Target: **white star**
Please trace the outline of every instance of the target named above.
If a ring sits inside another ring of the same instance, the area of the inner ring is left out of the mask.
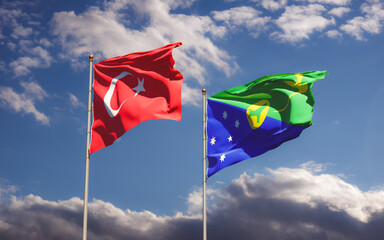
[[[216,138],[214,137],[212,137],[210,141],[211,145],[214,145],[216,141]]]
[[[236,120],[235,123],[235,127],[238,128],[239,128],[240,123],[239,120]]]
[[[136,92],[134,96],[135,97],[141,92],[145,92],[144,85],[143,87],[144,83],[144,79],[143,79],[140,81],[139,77],[138,80],[138,85],[134,88],[131,89],[136,91]]]
[[[229,142],[232,142],[233,138],[232,140],[232,136],[229,136],[228,139]]]
[[[223,114],[223,119],[227,119],[227,117],[228,115],[226,111],[224,111]]]
[[[223,162],[225,160],[226,156],[227,155],[223,154],[220,156],[220,161]]]

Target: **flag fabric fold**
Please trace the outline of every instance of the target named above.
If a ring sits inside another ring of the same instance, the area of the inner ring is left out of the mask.
[[[108,59],[95,64],[94,69],[94,80],[93,121],[91,135],[90,153],[93,153],[105,147],[110,145],[127,131],[144,121],[155,119],[168,119],[180,121],[182,112],[181,103],[181,90],[183,79],[182,74],[173,67],[175,62],[172,56],[172,50],[183,44],[180,42],[167,45],[163,47],[149,51],[133,53]]]
[[[257,79],[247,84],[229,89],[214,95],[208,98],[207,111],[207,136],[208,140],[207,147],[207,155],[209,164],[207,174],[209,177],[222,169],[239,162],[262,154],[281,145],[284,142],[298,137],[304,129],[308,127],[312,124],[311,120],[315,101],[311,91],[312,86],[314,82],[325,77],[327,71],[311,71],[313,72],[294,73],[270,75]]]

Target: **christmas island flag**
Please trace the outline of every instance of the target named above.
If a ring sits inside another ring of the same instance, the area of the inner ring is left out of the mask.
[[[209,177],[222,169],[239,162],[262,154],[281,145],[283,142],[291,140],[299,136],[304,129],[312,125],[311,119],[313,114],[314,98],[311,91],[312,85],[314,82],[325,77],[328,71],[310,71],[312,72],[278,74],[265,76],[244,85],[232,88],[219,93],[208,98],[207,116],[208,158],[209,164],[207,173]]]

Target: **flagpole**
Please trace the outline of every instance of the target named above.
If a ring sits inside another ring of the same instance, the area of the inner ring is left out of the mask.
[[[207,180],[206,155],[207,149],[206,151],[207,146],[206,125],[207,121],[206,110],[206,106],[207,102],[206,97],[206,89],[202,89],[203,101],[203,240],[207,240],[207,214],[206,193],[206,184]]]
[[[85,176],[84,192],[83,217],[83,235],[82,239],[85,240],[87,239],[87,225],[88,203],[88,197],[89,175],[89,165],[90,153],[89,149],[90,141],[90,135],[91,113],[91,106],[92,84],[92,68],[94,56],[90,53],[89,58],[90,62],[89,79],[88,101],[88,109],[87,130],[86,151],[86,155]]]

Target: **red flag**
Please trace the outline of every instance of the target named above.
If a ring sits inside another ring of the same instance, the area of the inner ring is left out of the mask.
[[[143,121],[154,119],[170,119],[180,121],[182,112],[181,107],[181,90],[183,77],[179,71],[173,68],[174,62],[172,55],[173,48],[180,46],[182,42],[167,45],[163,47],[150,51],[134,53],[118,57],[110,58],[95,64],[94,69],[94,83],[93,120],[90,149],[90,153],[95,152],[105,147],[110,145],[127,131]]]

